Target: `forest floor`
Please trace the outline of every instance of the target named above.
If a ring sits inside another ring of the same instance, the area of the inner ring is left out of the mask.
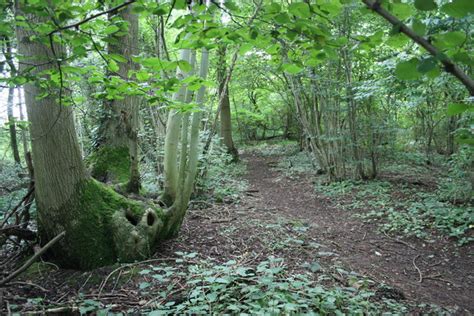
[[[241,156],[248,170],[242,177],[249,183],[242,198],[214,204],[206,200],[194,201],[182,229],[180,236],[161,245],[153,259],[136,264],[108,267],[86,272],[59,269],[52,264],[41,262],[34,265],[20,278],[0,293],[0,303],[4,311],[19,312],[33,311],[50,313],[100,311],[118,311],[134,313],[149,310],[171,301],[180,302],[186,299],[186,269],[203,265],[202,260],[225,266],[234,265],[255,267],[269,258],[283,258],[287,276],[310,271],[323,286],[357,289],[364,287],[373,292],[372,300],[390,300],[395,304],[407,306],[401,314],[433,312],[444,314],[470,315],[474,313],[473,244],[458,247],[452,240],[439,237],[434,243],[416,238],[402,238],[379,232],[377,224],[351,215],[340,199],[331,198],[315,189],[314,176],[303,173],[289,174],[279,167],[284,156],[277,154],[263,155],[257,150],[248,150]]]

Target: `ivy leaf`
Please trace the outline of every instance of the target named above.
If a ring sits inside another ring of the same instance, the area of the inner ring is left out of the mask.
[[[415,80],[420,78],[421,77],[421,73],[417,70],[418,64],[418,60],[415,58],[411,59],[411,60],[398,63],[395,70],[395,74],[398,79],[403,80]]]
[[[450,3],[445,4],[441,7],[441,11],[452,17],[457,18],[462,18],[470,14],[474,14],[474,1],[470,0],[455,0]]]
[[[433,10],[437,8],[437,4],[433,1],[435,0],[415,0],[415,7],[419,10],[424,11],[428,11]]]

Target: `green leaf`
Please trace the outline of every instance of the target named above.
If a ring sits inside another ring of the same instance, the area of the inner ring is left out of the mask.
[[[420,78],[421,77],[421,73],[417,70],[418,64],[418,60],[415,58],[411,59],[411,60],[398,63],[395,70],[395,74],[398,79],[403,80],[415,80]]]
[[[227,0],[224,2],[224,6],[231,11],[233,11],[238,12],[239,10],[238,6],[233,2]]]
[[[242,55],[243,55],[249,51],[253,48],[253,45],[250,43],[246,43],[242,44],[239,50],[239,54]]]
[[[427,11],[433,10],[437,8],[437,4],[433,1],[435,0],[415,0],[415,6],[418,10]]]
[[[277,14],[274,18],[274,19],[277,23],[284,24],[290,23],[291,21],[287,13],[285,12],[284,12]]]
[[[440,34],[438,34],[434,36],[435,40],[435,45],[441,48],[456,48],[462,45],[466,40],[466,35],[464,32],[460,31],[454,31],[452,32],[448,32]]]
[[[148,80],[150,76],[148,72],[144,71],[140,71],[136,73],[136,76],[137,80],[142,81],[146,81]]]
[[[420,73],[426,73],[436,68],[437,64],[436,59],[431,57],[423,60],[418,64],[417,69]]]
[[[186,4],[186,0],[175,0],[174,7],[174,9],[181,10],[183,10],[187,8]]]
[[[448,105],[447,112],[448,116],[453,116],[468,111],[472,112],[474,111],[474,107],[472,105],[461,103],[451,103]]]
[[[401,20],[404,20],[410,17],[414,14],[414,12],[413,8],[409,5],[405,3],[395,3],[393,4],[392,5],[392,13]]]
[[[119,71],[119,67],[117,63],[113,60],[110,60],[108,64],[108,69],[112,72],[117,72]]]
[[[297,2],[299,3],[294,3],[290,4],[288,8],[289,12],[298,17],[303,18],[309,18],[311,15],[310,9],[308,4],[303,2]]]
[[[115,33],[121,29],[118,26],[114,25],[110,25],[106,27],[103,32],[105,33],[103,34],[109,35]]]
[[[126,63],[127,61],[127,60],[124,56],[117,54],[108,54],[108,57],[112,59],[117,62],[122,63]]]
[[[441,11],[452,17],[457,18],[462,18],[470,14],[474,14],[474,1],[470,0],[455,0],[450,3],[445,4],[441,7]]]
[[[426,29],[427,31],[426,25],[419,20],[418,19],[414,19],[412,22],[412,27],[416,34],[420,36],[424,36],[426,33]]]
[[[192,67],[190,63],[184,60],[181,60],[177,62],[179,68],[184,72],[190,72],[192,69]]]
[[[281,10],[281,6],[277,3],[272,3],[268,5],[265,5],[264,7],[264,11],[268,14],[275,14],[280,12]]]
[[[302,71],[303,69],[303,68],[295,64],[283,64],[282,66],[283,70],[289,73],[290,74],[296,74]]]

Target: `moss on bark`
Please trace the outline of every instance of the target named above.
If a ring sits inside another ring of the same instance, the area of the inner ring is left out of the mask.
[[[128,183],[130,179],[130,161],[129,150],[126,146],[120,147],[105,146],[102,146],[87,159],[89,163],[92,167],[91,174],[93,178],[105,183],[109,182],[116,183]]]
[[[53,256],[62,266],[83,269],[90,269],[101,266],[113,264],[118,261],[125,262],[143,258],[150,254],[158,238],[156,238],[163,225],[164,214],[162,210],[138,201],[127,199],[100,182],[90,179],[82,182],[78,185],[76,197],[57,210],[42,210],[39,220],[39,232],[43,241],[49,240],[62,231],[66,231],[66,237],[54,247],[52,251]]]

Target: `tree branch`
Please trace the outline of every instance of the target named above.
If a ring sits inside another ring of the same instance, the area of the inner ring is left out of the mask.
[[[0,286],[4,285],[13,279],[24,271],[31,265],[35,262],[37,258],[41,256],[44,253],[52,246],[65,236],[66,232],[64,231],[51,240],[43,247],[36,253],[26,262],[23,265],[8,276],[4,278],[4,279],[0,281]]]
[[[61,27],[58,28],[54,30],[47,34],[47,36],[51,36],[55,33],[68,29],[73,28],[77,28],[81,25],[100,16],[115,12],[137,1],[135,0],[129,0],[119,5],[109,9],[110,10],[103,11],[96,14],[90,16],[82,20],[72,24]]]
[[[470,95],[474,97],[474,80],[467,75],[463,70],[447,57],[441,54],[440,50],[434,46],[427,40],[417,34],[405,24],[381,6],[379,0],[374,1],[370,0],[362,0],[363,3],[370,9],[375,12],[393,25],[399,28],[399,30],[425,49],[433,56],[438,58],[443,65],[445,71],[456,77],[467,89]]]

